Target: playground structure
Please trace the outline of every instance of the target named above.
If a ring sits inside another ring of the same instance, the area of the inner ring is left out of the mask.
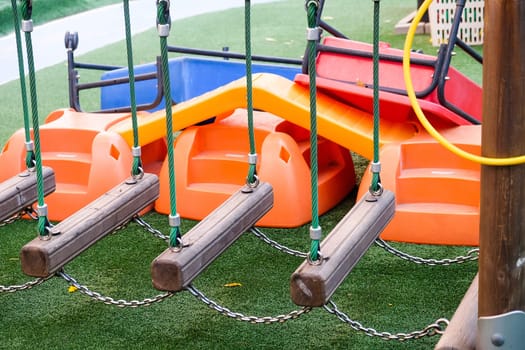
[[[441,147],[419,127],[407,97],[398,93],[401,89],[401,50],[383,47],[380,51],[388,64],[383,70],[380,103],[382,114],[381,143],[388,155],[384,164],[390,170],[381,177],[397,195],[396,216],[382,236],[387,239],[421,243],[466,245],[477,245],[479,167],[444,151],[432,165],[422,149],[440,151]],[[245,79],[238,79],[240,66],[238,62],[183,58],[170,61],[170,73],[174,81],[186,81],[183,76],[192,76],[191,84],[179,84],[171,89],[174,100],[179,101],[173,108],[175,130],[183,130],[175,145],[178,191],[181,216],[200,220],[229,196],[242,181],[242,162],[248,144],[226,145],[224,139],[240,139],[232,135],[243,130],[240,107],[244,109]],[[319,188],[322,214],[341,200],[354,187],[352,161],[344,149],[349,149],[367,158],[371,158],[372,113],[371,76],[371,45],[336,38],[326,38],[316,64],[319,71],[318,116],[320,121],[319,134],[322,138],[320,172],[323,180]],[[309,214],[308,195],[302,189],[307,187],[300,179],[307,181],[308,165],[306,140],[309,108],[307,74],[296,74],[293,82],[289,79],[297,70],[260,64],[254,77],[255,108],[271,113],[276,117],[255,119],[256,129],[267,135],[258,137],[266,146],[259,169],[262,178],[271,182],[276,190],[276,200],[273,210],[258,223],[264,226],[292,227],[307,223]],[[471,120],[481,120],[480,103],[468,103],[481,100],[481,88],[454,69],[449,69],[451,78],[443,88],[431,73],[440,70],[434,57],[415,54],[413,73],[417,78],[421,104],[433,124],[473,151],[479,152],[480,138],[479,127],[468,126]],[[90,114],[61,110],[51,115],[43,126],[43,137],[52,130],[65,130],[70,123],[81,132],[95,125],[94,120],[101,120],[100,129],[132,145],[132,131],[129,115],[116,113],[111,117],[94,117]],[[138,115],[144,166],[146,170],[159,175],[166,164],[164,114],[162,102],[150,112],[142,112]],[[114,183],[95,187],[87,188],[82,179],[76,180],[87,190],[64,193],[70,185],[60,186],[50,199],[56,211],[49,212],[53,220],[61,220],[126,177],[125,145],[117,148],[122,155],[111,179]],[[78,157],[71,151],[63,162],[84,158],[92,159],[91,170],[87,160],[85,173],[95,177],[98,169],[109,168],[96,165],[103,157],[88,154],[92,152],[110,153],[87,140]],[[102,87],[102,110],[120,110],[130,101],[122,97],[123,85]],[[138,103],[149,105],[155,98],[152,81],[141,81],[137,87]],[[361,82],[350,81],[343,69],[340,79],[334,80],[338,60],[342,66],[356,67]],[[161,213],[167,213],[168,204],[166,191],[162,191],[154,207]],[[106,80],[119,79],[127,71],[120,69],[103,75]],[[12,146],[12,150],[18,150],[18,169],[23,170],[23,148]],[[414,220],[427,223],[417,233],[409,229]],[[294,209],[287,206],[285,198],[303,198]],[[139,67],[137,73],[151,74],[154,64]],[[471,90],[470,101],[462,100],[462,87]],[[224,72],[212,81],[203,78],[217,70]],[[162,188],[168,188],[165,170],[160,180]],[[21,134],[8,142],[24,144]],[[207,125],[188,127],[211,119],[220,116]],[[363,180],[359,198],[368,191]],[[441,105],[439,93],[443,89],[445,106]],[[463,112],[458,114],[446,107],[448,104]],[[67,137],[74,139],[80,137],[70,132]],[[333,53],[340,49],[347,50],[346,54]],[[219,167],[213,172],[205,167]],[[286,177],[295,181],[292,187]],[[107,174],[98,173],[107,181]],[[283,172],[271,171],[282,167]],[[71,171],[74,166],[63,166]],[[67,178],[76,178],[70,173]]]
[[[151,265],[154,287],[171,292],[187,289],[196,293],[191,284],[192,279],[242,233],[257,224],[285,226],[284,221],[292,216],[299,219],[290,226],[305,223],[304,213],[311,209],[309,205],[296,215],[281,209],[272,218],[271,213],[282,202],[277,198],[305,198],[304,189],[308,184],[298,182],[295,192],[284,193],[288,179],[274,180],[272,172],[281,162],[292,165],[281,170],[293,179],[303,178],[313,168],[312,149],[319,145],[319,210],[321,214],[341,200],[356,183],[352,163],[346,148],[372,159],[370,174],[363,178],[355,211],[349,213],[320,246],[321,256],[314,247],[307,260],[292,277],[292,298],[296,304],[308,307],[327,305],[332,294],[361,256],[382,232],[385,239],[428,243],[478,245],[476,224],[479,220],[479,167],[441,150],[437,142],[423,130],[411,109],[409,98],[398,94],[402,52],[385,47],[372,47],[340,39],[327,38],[321,46],[360,52],[358,56],[344,55],[343,60],[350,59],[363,73],[355,81],[330,69],[342,53],[321,50],[318,60],[310,60],[308,74],[298,74],[293,81],[270,73],[251,74],[211,90],[182,98],[173,107],[169,102],[171,89],[165,88],[165,111],[139,112],[125,112],[103,115],[66,110],[51,113],[40,130],[42,138],[42,161],[56,170],[57,190],[48,197],[49,210],[41,215],[42,203],[38,205],[40,216],[55,215],[65,220],[41,236],[51,236],[49,241],[37,239],[24,247],[21,254],[24,271],[29,275],[44,278],[61,270],[62,266],[99,239],[156,200],[155,209],[169,215],[171,230],[170,247]],[[417,67],[412,73],[418,83],[420,105],[429,118],[449,139],[476,154],[480,153],[480,128],[470,124],[481,121],[481,103],[468,103],[460,98],[465,87],[472,91],[470,101],[481,101],[481,89],[453,69],[448,70],[453,78],[443,87],[428,77],[428,63],[432,58],[414,54]],[[234,170],[246,143],[223,149],[223,139],[238,140],[247,130],[258,135],[261,158],[259,164],[251,149],[248,158],[251,169],[256,167],[257,181],[251,173],[243,190],[233,192],[243,184],[242,169]],[[174,188],[172,172],[177,173],[178,201],[185,203],[190,199],[211,204],[209,208],[196,207],[183,216],[204,220],[185,236],[176,231],[180,218],[173,206]],[[25,144],[24,136],[21,130],[8,143],[0,157],[0,163],[9,158],[15,173],[7,175],[6,180],[24,170]],[[160,176],[160,190],[142,196],[135,207],[123,209],[117,221],[108,219],[115,210],[115,199],[103,200],[104,205],[92,200],[112,193],[124,203],[155,185],[156,175]],[[379,54],[395,58],[387,75],[393,78],[381,87],[369,73]],[[311,95],[312,71],[318,71],[319,92],[315,95],[317,134],[307,142],[308,129],[312,129]],[[203,180],[192,180],[208,174],[214,168],[231,180],[214,200],[209,193],[217,192],[213,177]],[[374,200],[369,198],[369,186],[377,186],[378,156],[382,159],[381,184],[386,190]],[[91,233],[77,224],[96,210],[101,214],[92,218],[102,224]],[[129,181],[129,166],[140,155],[143,178],[136,173]],[[310,233],[313,246],[321,240],[321,232],[314,219]],[[337,255],[338,249],[352,236],[360,243],[350,244],[338,251],[353,256],[348,262]],[[51,143],[65,130],[70,131],[72,142]],[[129,198],[120,195],[135,181],[141,186]],[[351,225],[366,213],[373,215],[362,227]],[[424,223],[417,234],[407,230],[416,221]],[[375,100],[383,112],[379,132]],[[87,177],[73,176],[69,170],[82,168]],[[172,133],[165,130],[182,130],[173,148]],[[243,203],[250,195],[261,207]],[[329,272],[318,272],[313,262],[317,261]],[[198,249],[203,249],[204,262],[195,256]],[[76,207],[70,205],[81,197],[86,199]],[[433,158],[418,157],[420,153],[433,153]],[[173,125],[165,125],[167,116],[173,116]],[[174,287],[170,284],[179,274],[182,278]],[[202,164],[205,157],[210,157],[212,166]],[[249,121],[251,112],[256,117],[254,126]],[[136,132],[141,134],[141,144],[136,144]],[[313,280],[325,285],[308,284],[311,275]],[[323,255],[330,256],[330,265],[323,261]],[[165,73],[163,88],[170,86]],[[321,298],[305,301],[305,295]],[[252,102],[243,100],[246,95],[254,97]],[[67,144],[80,148],[60,149]],[[74,249],[64,247],[76,241]],[[443,96],[451,108],[441,103]],[[110,101],[104,108],[115,108]],[[463,196],[453,198],[461,189]],[[96,190],[89,189],[90,184],[96,184]],[[68,203],[67,195],[76,196]],[[116,172],[108,177],[107,169]],[[267,211],[269,222],[263,222]],[[315,35],[308,42],[317,42]],[[175,249],[184,253],[173,255]],[[221,226],[219,218],[227,220]]]

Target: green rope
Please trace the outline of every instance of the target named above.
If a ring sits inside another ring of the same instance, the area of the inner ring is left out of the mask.
[[[131,111],[133,134],[133,163],[131,173],[134,177],[142,174],[142,164],[140,154],[139,138],[137,117],[137,113],[135,89],[135,81],[134,70],[133,55],[131,35],[129,0],[123,0],[125,24],[126,45],[127,49],[128,72],[129,76],[130,97]]]
[[[317,13],[319,6],[318,1],[307,0],[306,4],[308,24],[308,44],[307,48],[308,56],[308,64],[310,95],[310,145],[311,189],[312,221],[310,230],[312,239],[309,257],[311,261],[318,261],[320,253],[320,238],[321,228],[319,224],[318,203],[318,173],[317,134],[317,114],[316,97],[317,93],[316,88],[316,67],[317,45],[319,29],[316,25]]]
[[[169,34],[170,20],[169,5],[169,1],[165,0],[157,0],[157,25],[160,39],[161,59],[164,93],[165,102],[166,122],[168,153],[168,168],[169,178],[170,200],[170,238],[169,247],[178,247],[180,243],[181,234],[176,205],[176,186],[174,166],[174,145],[172,114],[172,103],[168,61],[167,38]]]
[[[373,151],[372,178],[370,188],[370,193],[375,194],[380,193],[380,174],[379,151],[380,108],[379,107],[379,20],[380,0],[374,0],[373,32],[373,122],[374,126],[373,133]]]
[[[11,0],[12,5],[14,25],[16,42],[19,72],[21,95],[23,112],[26,149],[26,167],[31,170],[34,166],[35,159],[32,139],[31,141],[29,114],[28,107],[26,86],[22,48],[22,44],[20,30],[18,8],[15,0]]]
[[[39,122],[37,94],[35,70],[31,35],[32,27],[32,22],[31,18],[32,10],[32,5],[31,0],[25,0],[22,4],[22,17],[23,21],[22,28],[25,33],[25,39],[29,73],[30,93],[32,113],[33,132],[35,153],[35,165],[37,177],[37,191],[39,215],[38,222],[38,232],[40,237],[44,237],[49,235],[47,229],[50,225],[47,215],[47,207],[44,201],[44,187],[42,169],[42,163],[40,145]]]
[[[248,185],[256,183],[256,150],[254,130],[253,109],[253,99],[252,76],[252,66],[251,43],[251,38],[250,27],[251,29],[250,11],[251,5],[249,0],[245,0],[245,40],[246,62],[247,98],[247,111],[248,117],[249,139],[250,146],[249,165],[249,170],[247,180]]]

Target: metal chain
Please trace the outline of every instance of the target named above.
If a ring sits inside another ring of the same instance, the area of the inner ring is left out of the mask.
[[[206,297],[203,293],[190,284],[186,289],[194,296],[209,307],[214,310],[225,316],[235,319],[239,321],[246,322],[254,324],[264,324],[283,323],[289,320],[295,319],[308,312],[311,311],[311,307],[305,307],[299,310],[295,310],[285,315],[271,316],[262,317],[256,316],[247,316],[241,313],[231,311],[231,310]]]
[[[421,330],[415,331],[408,333],[397,333],[381,332],[369,327],[365,327],[359,322],[351,319],[343,312],[339,310],[337,306],[333,301],[329,301],[324,307],[325,310],[330,313],[336,315],[337,318],[346,323],[353,329],[357,331],[362,332],[368,336],[373,337],[378,337],[384,340],[391,340],[404,341],[413,339],[417,339],[428,336],[440,335],[443,334],[450,321],[442,317]]]
[[[459,264],[471,261],[475,261],[478,260],[479,252],[479,248],[470,249],[465,256],[460,256],[453,258],[436,259],[428,258],[429,259],[410,255],[395,248],[390,245],[385,241],[381,239],[377,239],[375,243],[386,251],[402,259],[418,264],[432,266],[446,266],[454,264]]]
[[[0,222],[0,227],[9,225],[10,224],[20,219],[25,215],[27,214],[31,219],[35,220],[38,218],[35,212],[32,207],[29,207],[22,210],[16,214],[11,217],[4,220]]]
[[[301,252],[290,248],[283,245],[271,239],[260,230],[256,227],[252,227],[251,229],[250,227],[250,232],[252,233],[258,238],[272,247],[280,251],[290,255],[302,258],[307,258],[308,254],[308,253]]]
[[[53,276],[51,276],[44,278],[38,278],[27,282],[20,285],[11,285],[7,286],[3,285],[0,285],[0,293],[12,293],[33,288],[34,287],[41,284]],[[32,207],[27,207],[19,212],[13,216],[0,222],[0,227],[8,225],[22,218],[24,215],[28,215],[32,219],[36,221],[37,217]]]
[[[156,296],[151,298],[146,298],[141,301],[135,300],[128,301],[122,299],[116,300],[112,298],[107,296],[103,296],[101,293],[90,290],[87,286],[83,285],[78,282],[72,277],[62,270],[56,273],[56,275],[64,279],[72,286],[76,288],[83,294],[93,299],[93,300],[101,302],[108,305],[112,305],[123,308],[126,307],[135,308],[143,306],[148,306],[161,301],[165,299],[174,295],[174,292],[167,292]]]
[[[165,241],[169,243],[170,239],[170,237],[166,235],[165,235],[160,231],[151,226],[152,225],[148,223],[138,216],[133,219],[133,221],[156,237]]]
[[[0,285],[0,294],[3,293],[12,293],[24,290],[30,289],[36,286],[41,284],[53,276],[49,276],[45,278],[38,278],[20,285],[16,285],[6,286]]]
[[[0,227],[6,226],[18,220],[24,215],[23,211],[22,211],[18,213],[6,219],[5,219],[1,222],[0,223]]]

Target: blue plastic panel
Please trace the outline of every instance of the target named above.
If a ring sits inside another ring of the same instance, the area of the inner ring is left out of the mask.
[[[244,62],[218,59],[209,59],[190,57],[178,57],[169,60],[171,95],[174,103],[181,102],[198,96],[245,76],[246,70]],[[130,102],[128,83],[101,88],[101,109],[105,109],[129,106]],[[148,104],[154,101],[157,95],[157,80],[149,80],[145,81],[137,81],[135,84],[137,105]],[[291,80],[300,72],[300,67],[271,65],[272,64],[252,64],[252,73],[271,73],[279,75]],[[129,76],[127,67],[104,73],[100,79],[105,80]],[[156,66],[154,63],[135,66],[135,76],[145,73],[155,72]],[[152,111],[164,108],[164,100]]]

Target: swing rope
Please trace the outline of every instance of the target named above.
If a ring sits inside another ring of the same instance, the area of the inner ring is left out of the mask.
[[[140,177],[143,175],[143,171],[141,157],[141,148],[139,142],[139,138],[137,116],[136,98],[135,89],[135,81],[134,70],[133,55],[131,35],[129,0],[123,0],[126,42],[128,67],[130,95],[131,114],[133,133],[133,145],[132,149],[133,161],[131,173],[133,177]]]
[[[380,0],[374,0],[373,31],[373,160],[371,164],[372,178],[369,190],[372,195],[375,196],[381,195],[382,191],[380,176],[381,165],[379,159],[379,140],[380,118],[379,95],[379,28]]]
[[[320,38],[321,31],[316,22],[319,5],[319,0],[307,0],[306,4],[308,25],[307,32],[308,71],[309,73],[310,99],[310,143],[311,193],[312,215],[312,221],[310,229],[311,246],[308,259],[312,262],[321,262],[320,249],[320,241],[322,237],[322,230],[319,224],[318,203],[318,171],[317,132],[317,108],[316,101],[317,97],[316,82],[316,67],[317,43]]]
[[[50,235],[48,229],[51,225],[47,216],[47,205],[44,200],[44,188],[41,153],[40,143],[39,122],[38,107],[35,70],[31,34],[33,27],[33,23],[31,18],[32,14],[32,0],[25,0],[22,4],[22,30],[25,34],[26,50],[28,63],[29,75],[33,130],[35,157],[35,165],[37,177],[37,192],[38,202],[37,206],[38,212],[38,234],[41,239],[49,239]]]
[[[247,179],[247,184],[254,187],[257,186],[257,178],[256,171],[257,157],[254,131],[253,108],[253,98],[252,75],[252,64],[251,41],[251,34],[250,30],[251,26],[251,16],[250,11],[251,5],[250,0],[245,0],[245,48],[246,62],[247,98],[247,110],[248,120],[249,138],[250,152],[248,156],[249,169]]]
[[[172,248],[177,248],[181,246],[180,216],[177,212],[176,199],[176,186],[174,166],[174,151],[173,146],[174,142],[172,116],[172,104],[169,72],[167,42],[171,25],[171,21],[169,9],[170,5],[169,0],[157,0],[157,29],[160,37],[161,59],[165,103],[168,157],[169,189],[170,187],[170,213],[169,217],[170,235],[169,246]]]
[[[11,0],[12,6],[15,33],[17,52],[20,83],[22,105],[23,111],[26,154],[26,167],[29,169],[33,169],[35,164],[34,145],[30,133],[30,124],[28,106],[26,84],[24,66],[24,62],[22,50],[22,45],[20,31],[18,7],[17,8],[16,0]]]

